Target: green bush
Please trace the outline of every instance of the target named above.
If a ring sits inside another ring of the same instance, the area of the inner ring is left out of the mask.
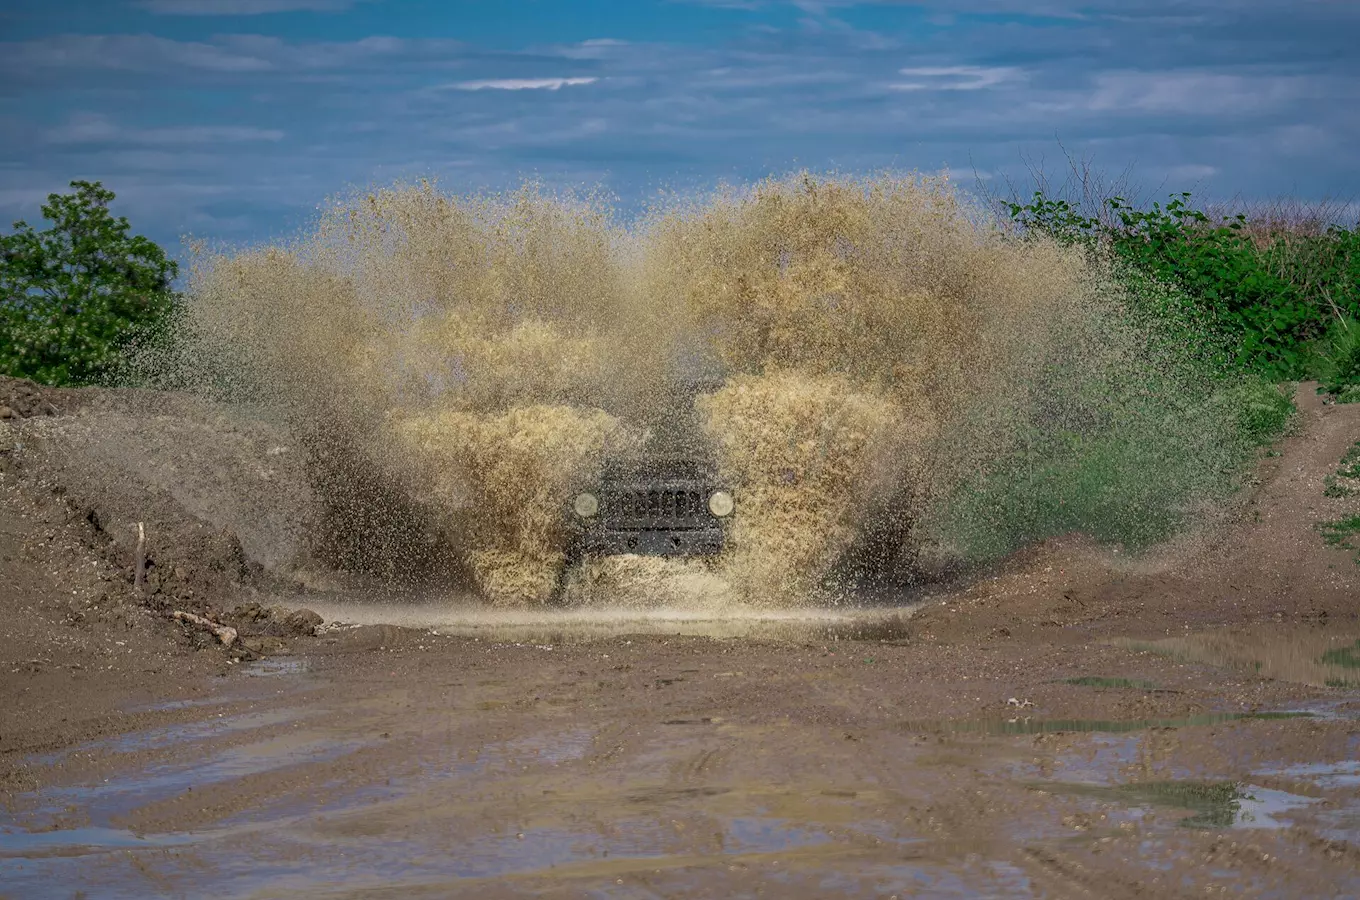
[[[115,195],[97,182],[72,181],[73,194],[51,194],[41,211],[54,227],[39,232],[23,221],[14,223],[14,234],[0,236],[0,373],[61,385],[100,382],[121,366],[127,347],[153,333],[175,306],[171,285],[178,268],[157,244],[144,237],[131,235],[127,218],[111,216],[108,207]]]
[[[1360,402],[1360,322],[1343,319],[1334,326],[1332,330],[1317,348],[1317,375],[1321,388],[1327,392],[1336,395],[1338,402]]]
[[[1216,220],[1189,205],[1189,193],[1174,194],[1165,206],[1155,202],[1148,211],[1136,209],[1117,196],[1106,201],[1106,220],[1086,215],[1067,201],[1050,199],[1039,191],[1028,204],[1006,203],[1007,212],[1023,230],[1041,232],[1066,243],[1079,243],[1111,254],[1142,276],[1175,285],[1191,298],[1219,335],[1231,342],[1236,364],[1276,380],[1301,378],[1307,374],[1310,343],[1322,338],[1337,321],[1360,317],[1360,230],[1333,226],[1319,233],[1257,228],[1243,214]]]
[[[1238,373],[1224,363],[1212,335],[1204,335],[1205,323],[1175,290],[1135,272],[1127,307],[1087,326],[1073,326],[1062,343],[1063,352],[1035,370],[1021,395],[1039,399],[1020,409],[989,408],[986,426],[992,433],[1009,432],[1014,450],[973,474],[957,490],[941,500],[922,524],[926,536],[975,563],[995,559],[1031,542],[1078,531],[1100,542],[1139,551],[1174,535],[1236,490],[1260,448],[1285,431],[1295,411],[1291,392],[1258,375]]]

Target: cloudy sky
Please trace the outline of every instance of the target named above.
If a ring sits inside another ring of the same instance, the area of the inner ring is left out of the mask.
[[[1340,0],[672,0],[7,0],[0,10],[0,221],[37,218],[42,198],[75,178],[102,179],[136,229],[177,249],[184,234],[239,244],[296,233],[327,198],[356,187],[430,175],[452,190],[509,187],[528,177],[567,186],[603,185],[634,210],[663,190],[686,190],[795,170],[949,169],[966,186],[977,176],[990,187],[1022,183],[1029,162],[1060,174],[1064,150],[1115,176],[1132,167],[1133,180],[1146,191],[1192,190],[1219,198],[1360,198],[1360,2]]]

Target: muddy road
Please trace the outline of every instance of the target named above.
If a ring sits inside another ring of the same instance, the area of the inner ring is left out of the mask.
[[[172,509],[177,475],[159,470],[152,449],[126,453],[127,469],[106,453],[98,489],[81,480],[79,462],[34,454],[6,471],[0,514],[0,897],[1203,897],[1344,897],[1360,895],[1360,574],[1354,551],[1326,545],[1315,525],[1356,511],[1356,496],[1327,496],[1325,481],[1360,435],[1360,406],[1325,406],[1305,387],[1297,432],[1263,460],[1255,492],[1214,536],[1127,561],[1071,537],[1028,550],[992,571],[920,596],[910,608],[789,612],[726,622],[686,615],[487,616],[460,606],[409,601],[249,577],[250,555],[214,530],[241,513],[196,481],[195,518],[156,519],[167,532],[149,595],[131,593],[128,525],[139,512],[119,485],[159,484],[139,508]],[[35,445],[115,413],[59,398],[8,426]],[[235,652],[166,614],[186,607],[241,627]],[[319,611],[325,624],[286,626],[272,606]],[[161,442],[186,425],[169,409],[155,432]],[[269,461],[270,441],[230,432]],[[283,530],[260,552],[283,553]]]

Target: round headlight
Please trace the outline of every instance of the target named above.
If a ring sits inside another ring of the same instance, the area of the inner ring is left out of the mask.
[[[731,494],[726,491],[720,490],[713,493],[710,497],[708,503],[709,510],[713,515],[721,518],[730,515],[734,509],[734,500]]]
[[[578,516],[585,518],[589,518],[593,516],[598,512],[599,506],[599,502],[597,497],[590,493],[582,493],[577,496],[573,503],[573,507]]]

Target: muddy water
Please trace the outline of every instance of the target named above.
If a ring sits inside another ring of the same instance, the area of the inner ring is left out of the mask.
[[[905,674],[914,650],[892,640],[770,639],[763,658],[749,636],[737,640],[597,636],[553,646],[380,628],[381,653],[273,659],[250,666],[249,678],[219,679],[192,702],[163,708],[175,722],[31,759],[30,772],[42,786],[0,813],[0,895],[15,897],[177,897],[1166,896],[1354,896],[1360,893],[1360,695],[1333,688],[1267,709],[1237,712],[1213,697],[1243,683],[1229,667],[1200,695],[1169,687],[1185,664],[1161,655],[1110,649],[1104,678],[1032,680],[997,711],[933,719],[905,714],[923,706],[902,695],[939,689]],[[1103,718],[1081,715],[1129,695],[1146,697],[1153,716]],[[1332,666],[1354,636],[1309,651]],[[361,632],[335,632],[336,648]],[[962,708],[949,699],[931,702],[943,711]]]
[[[667,634],[727,638],[750,637],[787,640],[818,639],[865,639],[888,640],[905,636],[916,606],[846,609],[809,608],[797,609],[713,609],[676,607],[645,610],[610,607],[562,610],[535,610],[493,609],[471,605],[451,605],[447,602],[419,603],[366,603],[315,603],[311,607],[335,628],[387,624],[429,629],[443,634],[482,637],[504,641],[534,641],[545,644],[584,641],[629,634]]]
[[[1266,677],[1320,686],[1344,688],[1360,687],[1360,642],[1345,634],[1329,634],[1324,631],[1301,634],[1225,631],[1148,641],[1123,640],[1118,643],[1130,649],[1164,655],[1173,659],[1228,667]]]

